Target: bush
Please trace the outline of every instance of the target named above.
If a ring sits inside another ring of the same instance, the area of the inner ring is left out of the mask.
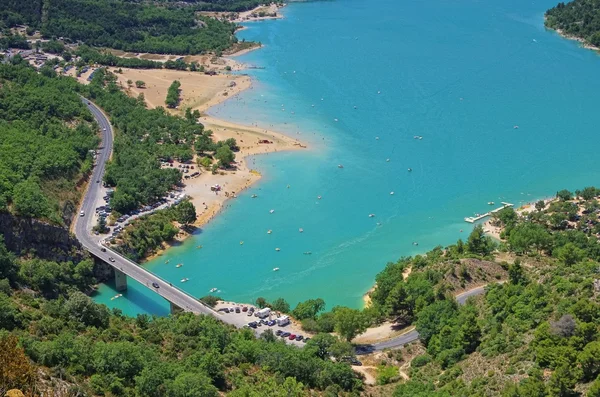
[[[394,366],[380,365],[377,369],[376,381],[378,385],[384,385],[393,382],[398,379],[399,375],[399,371],[397,367]]]
[[[419,368],[424,366],[432,361],[432,357],[428,354],[425,354],[417,356],[412,360],[411,365],[413,367]]]
[[[217,302],[222,300],[222,298],[216,296],[208,295],[199,299],[202,303],[206,304],[206,305],[214,308],[216,306]]]

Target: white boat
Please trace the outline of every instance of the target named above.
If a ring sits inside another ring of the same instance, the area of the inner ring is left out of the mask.
[[[340,168],[340,169],[344,168],[344,166],[340,164],[339,163],[338,168]]]
[[[306,252],[304,252],[304,255],[310,255],[313,253],[309,251]]]
[[[375,214],[369,214],[369,218],[371,218],[375,217]]]
[[[269,211],[271,214],[275,212],[276,211],[272,209]]]
[[[179,281],[183,282],[181,283],[186,282],[190,279],[188,278],[184,278]]]
[[[517,125],[513,126],[513,129],[519,129],[519,127],[520,126]]]
[[[210,289],[211,294],[212,293],[217,291],[219,289],[215,288],[211,288],[213,289]]]
[[[250,197],[252,198],[256,198],[259,197],[255,194],[254,194]]]
[[[318,198],[319,200],[323,197],[319,195],[317,198]]]
[[[303,232],[303,228],[299,228],[299,232],[302,233]]]
[[[496,204],[492,201],[491,201],[487,203],[489,204],[487,205],[492,205]]]
[[[280,270],[280,268],[278,267],[274,267],[276,268],[273,268],[274,273],[275,272]]]
[[[338,122],[338,119],[336,118],[333,120],[336,122]]]
[[[387,157],[386,162],[390,162],[390,159],[388,158]]]
[[[393,191],[389,193],[391,194],[389,195],[394,195],[394,191]]]
[[[272,232],[272,230],[268,230],[267,234],[271,234]]]
[[[408,168],[408,172],[412,172],[412,168]]]
[[[184,264],[180,263],[176,265],[176,268],[179,268],[183,266],[183,265]]]
[[[379,140],[379,137],[374,138],[377,140]]]
[[[275,251],[279,252],[280,250],[280,248],[275,248]]]

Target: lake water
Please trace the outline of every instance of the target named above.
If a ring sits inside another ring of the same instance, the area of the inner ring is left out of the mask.
[[[387,262],[465,238],[472,227],[462,218],[490,210],[489,201],[521,203],[555,194],[557,190],[597,184],[600,168],[594,148],[600,117],[597,107],[600,99],[599,56],[543,28],[543,13],[558,0],[527,2],[512,0],[473,1],[469,0],[419,2],[391,0],[341,0],[293,3],[284,9],[285,19],[248,24],[238,37],[263,42],[264,48],[238,58],[258,68],[246,71],[255,78],[254,88],[210,111],[211,115],[247,124],[254,123],[300,137],[312,147],[310,151],[272,154],[249,159],[264,174],[260,182],[229,203],[227,210],[191,239],[145,266],[174,283],[187,276],[190,280],[181,286],[194,296],[205,296],[213,286],[219,289],[218,295],[228,300],[250,302],[261,296],[271,299],[283,297],[293,304],[309,298],[323,297],[329,309],[337,304],[360,308],[363,296]],[[102,286],[96,300],[132,315],[138,313],[167,314],[169,304],[132,280],[124,297],[111,301],[116,292],[108,285]]]

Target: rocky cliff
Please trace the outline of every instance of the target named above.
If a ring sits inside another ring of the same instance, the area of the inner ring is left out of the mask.
[[[35,254],[38,257],[59,262],[68,261],[80,261],[84,255],[84,250],[76,239],[66,228],[49,224],[33,219],[17,217],[8,213],[0,213],[0,232],[4,237],[5,243],[8,249],[18,255],[23,255],[29,253]]]

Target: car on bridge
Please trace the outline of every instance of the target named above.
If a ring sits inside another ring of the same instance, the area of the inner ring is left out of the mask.
[[[116,260],[112,257],[107,258],[109,259],[109,261],[114,263],[115,261]]]
[[[153,281],[152,286],[155,288],[159,288],[160,287],[158,283],[154,282]]]

